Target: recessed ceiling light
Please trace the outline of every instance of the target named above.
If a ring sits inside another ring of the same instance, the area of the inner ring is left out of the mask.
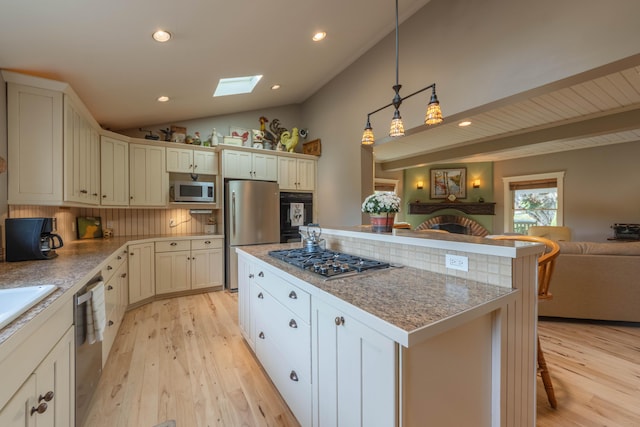
[[[154,40],[158,41],[159,42],[166,42],[170,40],[172,36],[169,32],[163,30],[159,30],[155,32],[154,32],[152,36]]]
[[[256,76],[251,76],[231,78],[226,78],[220,79],[217,87],[212,97],[249,93],[252,92],[255,87],[262,77],[262,75],[254,75]]]
[[[170,98],[167,96],[161,96],[157,98],[157,101],[160,102],[165,102],[169,101]]]
[[[316,33],[315,33],[312,39],[314,41],[320,41],[325,39],[327,35],[327,33],[323,31],[321,31]]]
[[[273,90],[276,90],[281,88],[281,85],[279,84],[275,84],[271,86],[272,91]]]
[[[458,124],[459,127],[465,127],[471,125],[471,121],[463,121]]]

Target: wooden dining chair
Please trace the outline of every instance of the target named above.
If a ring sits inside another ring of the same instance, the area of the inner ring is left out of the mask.
[[[550,300],[553,296],[549,291],[549,286],[555,265],[555,261],[560,252],[560,248],[557,242],[542,237],[521,235],[501,235],[491,237],[497,240],[514,240],[541,243],[545,245],[545,253],[540,256],[538,260],[538,301]],[[541,376],[544,385],[548,400],[552,408],[557,409],[557,403],[551,379],[540,343],[540,339],[538,335],[537,344],[537,354],[538,372]]]

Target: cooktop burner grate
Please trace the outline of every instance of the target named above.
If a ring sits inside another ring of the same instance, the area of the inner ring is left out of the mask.
[[[304,270],[318,274],[327,278],[342,277],[346,275],[351,275],[371,270],[388,268],[390,265],[387,263],[329,250],[322,250],[314,252],[310,252],[302,248],[294,249],[270,251],[269,255]]]

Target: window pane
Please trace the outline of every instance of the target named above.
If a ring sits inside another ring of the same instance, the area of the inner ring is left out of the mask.
[[[557,198],[557,188],[545,188],[543,189],[532,189],[516,190],[514,193],[514,231],[525,233],[531,225],[556,225],[558,203]]]

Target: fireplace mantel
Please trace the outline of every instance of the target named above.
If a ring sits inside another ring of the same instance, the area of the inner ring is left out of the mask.
[[[409,203],[409,214],[430,214],[443,209],[455,209],[467,214],[476,215],[495,215],[495,202],[450,202],[445,202],[424,203],[418,202]]]

